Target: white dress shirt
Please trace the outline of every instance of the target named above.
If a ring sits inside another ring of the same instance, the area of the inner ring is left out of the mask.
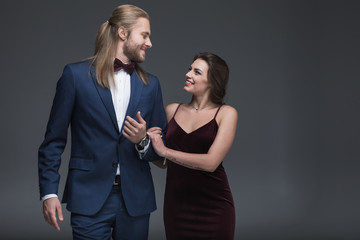
[[[122,127],[124,121],[127,108],[129,103],[130,97],[130,75],[127,73],[122,69],[119,71],[115,72],[114,77],[114,81],[109,80],[110,89],[113,103],[116,115],[117,122],[119,130],[121,131]],[[121,174],[120,173],[120,166],[118,165],[117,171],[117,175]]]

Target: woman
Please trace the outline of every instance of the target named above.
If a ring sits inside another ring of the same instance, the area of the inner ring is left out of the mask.
[[[229,74],[229,70],[225,61],[216,55],[209,53],[200,53],[194,57],[194,60],[186,76],[184,90],[192,94],[192,100],[186,104],[173,103],[166,107],[166,112],[168,123],[166,138],[167,147],[165,147],[161,138],[161,128],[155,128],[149,129],[148,134],[155,150],[158,155],[165,158],[164,165],[168,167],[167,174],[164,207],[164,219],[167,240],[182,239],[210,239],[229,240],[234,238],[235,220],[235,213],[233,199],[224,168],[222,162],[229,151],[234,140],[238,116],[237,112],[233,107],[223,104]]]

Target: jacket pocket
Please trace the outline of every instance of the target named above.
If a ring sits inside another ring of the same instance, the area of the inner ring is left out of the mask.
[[[88,159],[76,157],[72,157],[70,160],[69,165],[69,169],[70,169],[86,170],[87,171],[91,169],[92,161],[91,161]]]

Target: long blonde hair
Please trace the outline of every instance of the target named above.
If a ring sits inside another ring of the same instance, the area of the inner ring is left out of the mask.
[[[130,35],[131,30],[137,19],[141,17],[149,19],[149,15],[142,9],[138,7],[131,5],[119,5],[113,12],[109,20],[102,24],[98,31],[96,38],[95,45],[95,49],[94,56],[90,58],[92,59],[92,65],[95,65],[96,78],[99,85],[104,87],[109,88],[109,76],[112,78],[114,74],[113,63],[115,56],[118,40],[119,42],[118,29],[121,26],[128,30]],[[147,84],[149,80],[148,74],[140,67],[138,63],[135,63],[135,70],[139,77],[143,82],[145,84]]]

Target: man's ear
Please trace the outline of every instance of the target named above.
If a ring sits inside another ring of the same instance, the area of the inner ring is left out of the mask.
[[[122,26],[118,28],[118,34],[120,39],[124,41],[126,40],[128,35],[128,31]]]

